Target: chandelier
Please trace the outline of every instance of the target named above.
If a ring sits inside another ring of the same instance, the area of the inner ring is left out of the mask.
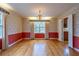
[[[43,21],[48,21],[53,17],[43,17],[42,14],[41,10],[38,10],[38,15],[35,17],[29,17],[27,18],[31,21],[40,21],[38,20]]]
[[[39,13],[37,17],[38,17],[38,20],[42,20],[41,10],[39,10]]]

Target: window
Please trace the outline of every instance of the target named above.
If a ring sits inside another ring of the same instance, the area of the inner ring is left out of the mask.
[[[0,13],[0,38],[2,38],[2,15]]]
[[[45,33],[45,22],[34,22],[34,33]]]

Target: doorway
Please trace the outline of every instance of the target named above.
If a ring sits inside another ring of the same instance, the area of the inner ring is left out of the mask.
[[[73,21],[74,17],[73,19],[74,15],[70,15],[65,18],[64,19],[64,28],[63,26],[64,30],[63,33],[64,31],[64,42],[69,46],[67,47],[73,48]]]
[[[64,43],[68,45],[68,17],[64,18],[64,32],[63,30],[64,34]]]
[[[74,15],[70,15],[62,19],[60,19],[58,24],[59,26],[59,40],[62,41],[67,44],[68,47],[73,48],[73,21],[74,17],[73,19]]]

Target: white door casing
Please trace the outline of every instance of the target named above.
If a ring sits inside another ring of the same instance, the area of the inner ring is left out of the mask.
[[[63,19],[59,19],[58,23],[58,27],[59,37],[59,41],[64,41],[64,37],[63,26]]]
[[[72,48],[73,48],[73,15],[69,15],[68,18],[68,46]]]

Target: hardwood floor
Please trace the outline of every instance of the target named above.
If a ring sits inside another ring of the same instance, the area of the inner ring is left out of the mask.
[[[64,55],[67,56],[79,56],[79,52],[71,48],[70,49],[66,43],[65,42],[64,51]]]
[[[75,53],[75,55],[79,55],[78,52],[76,54],[75,51],[73,52],[73,50],[71,48],[70,51],[65,50],[68,48],[69,49],[68,47],[66,47],[64,43],[56,40],[24,40],[14,45],[15,45],[3,51],[3,50],[1,54],[2,56],[64,56],[64,55],[67,56],[67,55],[73,55]],[[72,52],[71,54],[70,51]],[[64,53],[64,52],[66,52]],[[69,52],[69,53],[68,53]],[[69,54],[70,53],[70,54]]]

